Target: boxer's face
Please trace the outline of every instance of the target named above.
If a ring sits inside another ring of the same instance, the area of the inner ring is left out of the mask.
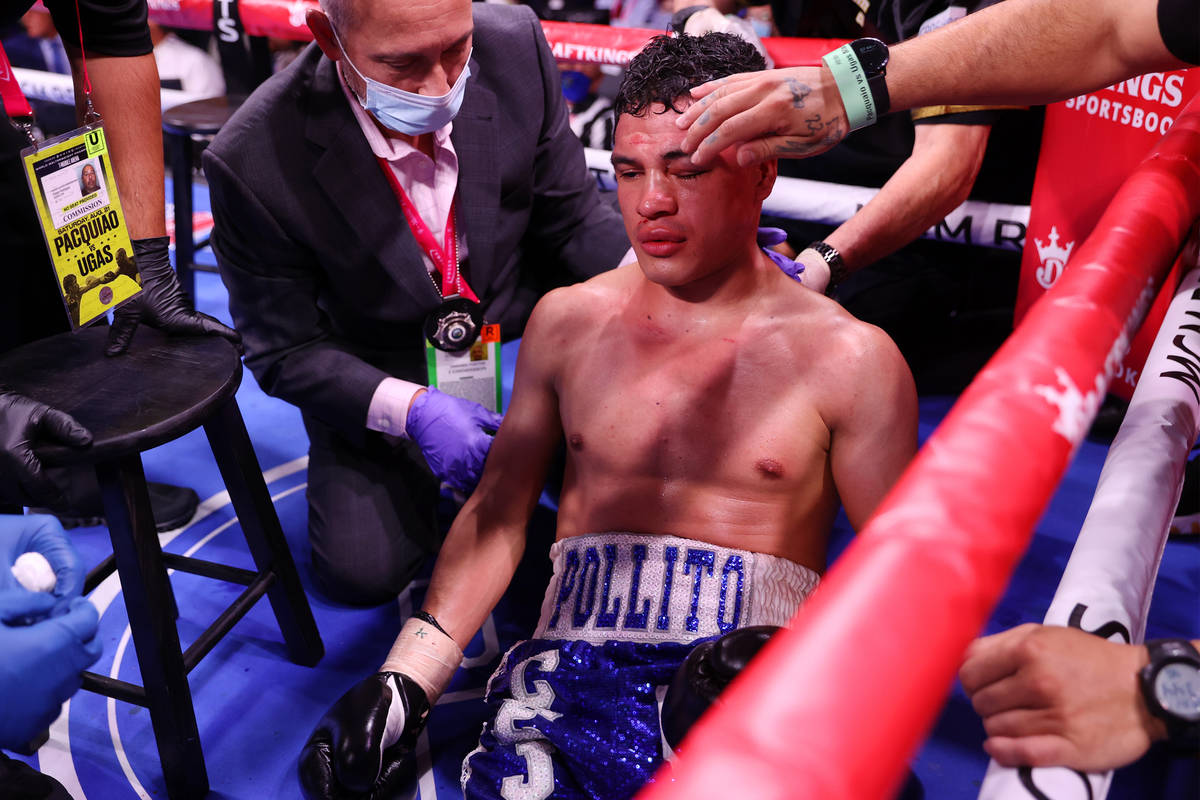
[[[674,125],[678,114],[655,103],[642,116],[622,115],[616,125],[612,160],[616,174],[618,197],[627,232],[646,278],[666,286],[681,286],[726,268],[740,266],[745,260],[749,242],[754,242],[762,202],[770,192],[776,172],[774,161],[748,168],[737,166],[733,147],[724,151],[709,165],[699,168],[681,148],[685,132]]]
[[[342,0],[349,6],[349,22],[336,32],[343,48],[353,63],[365,76],[405,91],[428,96],[446,95],[465,66],[470,51],[473,26],[470,0]],[[337,60],[340,55],[335,43],[322,40],[321,31],[309,21],[324,53]],[[366,88],[352,70],[344,69],[343,74],[354,90],[362,97]]]

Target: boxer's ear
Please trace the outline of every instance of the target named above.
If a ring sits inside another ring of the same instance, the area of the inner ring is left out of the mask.
[[[756,199],[760,202],[764,201],[771,193],[778,173],[778,159],[767,159],[748,168],[756,173]]]

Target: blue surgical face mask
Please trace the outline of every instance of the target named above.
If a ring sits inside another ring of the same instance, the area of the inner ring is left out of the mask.
[[[471,74],[469,63],[473,48],[468,53],[467,60],[460,74],[447,94],[440,96],[428,96],[405,91],[380,82],[363,75],[352,62],[334,30],[334,38],[342,52],[346,63],[366,85],[366,98],[355,95],[361,105],[381,124],[391,130],[407,135],[418,136],[438,130],[453,120],[459,111],[464,97],[466,81]]]
[[[588,94],[591,87],[591,78],[581,71],[565,70],[560,73],[563,96],[572,103],[581,102]]]
[[[765,38],[770,37],[773,33],[773,26],[772,21],[758,18],[751,18],[749,21],[755,33],[761,38]]]

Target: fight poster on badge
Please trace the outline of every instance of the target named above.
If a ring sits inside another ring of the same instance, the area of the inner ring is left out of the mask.
[[[496,324],[482,325],[480,336],[469,349],[456,353],[442,351],[426,341],[426,350],[429,384],[450,395],[475,402],[493,412],[501,412],[501,399],[502,385],[501,373],[500,326]]]
[[[73,328],[87,325],[141,291],[140,280],[133,256],[133,249],[121,209],[103,128],[98,124],[75,130],[21,151],[28,182],[65,306]]]

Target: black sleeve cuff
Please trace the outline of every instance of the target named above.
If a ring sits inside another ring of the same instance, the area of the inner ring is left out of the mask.
[[[70,50],[79,50],[81,26],[84,49],[88,52],[106,56],[127,57],[146,55],[154,51],[148,25],[148,12],[146,0],[78,0],[79,14],[77,19],[74,0],[44,0],[44,5],[49,9],[64,45]]]
[[[1172,54],[1187,63],[1200,65],[1200,0],[1159,0],[1157,15],[1159,30],[1164,43]]]
[[[938,109],[930,108],[916,109],[913,113],[913,125],[930,124],[992,125],[999,120],[1002,114],[1002,110],[990,108],[986,109],[956,110],[956,107],[943,107]]]

